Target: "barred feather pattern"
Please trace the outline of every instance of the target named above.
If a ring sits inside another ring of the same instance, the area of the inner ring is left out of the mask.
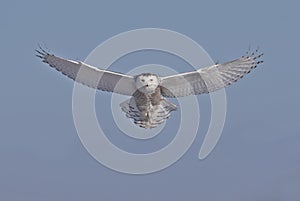
[[[176,110],[176,105],[164,99],[162,99],[158,105],[154,105],[150,104],[148,107],[141,111],[139,110],[135,100],[133,96],[132,98],[129,99],[120,104],[121,108],[124,113],[125,111],[126,117],[133,119],[134,123],[140,127],[145,128],[153,128],[160,124],[162,124],[165,120],[169,118],[172,111]]]

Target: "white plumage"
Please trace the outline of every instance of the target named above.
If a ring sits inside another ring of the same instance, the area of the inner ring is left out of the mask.
[[[176,110],[176,105],[166,100],[164,97],[172,98],[198,94],[209,93],[225,87],[235,82],[248,73],[259,64],[264,62],[258,59],[264,54],[259,54],[257,50],[252,53],[235,60],[221,64],[217,64],[194,71],[163,77],[150,73],[145,73],[135,76],[126,75],[124,74],[100,69],[84,63],[58,57],[45,51],[41,48],[40,50],[36,50],[37,56],[54,68],[70,78],[89,87],[105,91],[113,92],[133,97],[119,105],[126,114],[126,116],[133,119],[134,123],[144,128],[152,128],[162,123],[170,116],[170,112]]]

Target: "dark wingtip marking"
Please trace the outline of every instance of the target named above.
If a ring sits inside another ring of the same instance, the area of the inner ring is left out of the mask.
[[[50,54],[41,46],[38,42],[38,46],[41,51],[45,54]],[[47,48],[46,47],[46,49],[47,49]]]
[[[35,50],[36,52],[42,56],[45,56],[46,54],[36,49]]]
[[[36,56],[42,59],[44,59],[51,54],[48,53],[50,52],[47,52],[39,43],[38,45],[38,49],[35,49],[35,52],[38,54],[35,54]]]
[[[43,56],[36,54],[34,55],[42,59],[45,58]]]

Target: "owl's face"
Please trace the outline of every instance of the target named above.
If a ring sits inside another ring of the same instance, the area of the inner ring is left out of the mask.
[[[136,86],[138,89],[139,90],[144,93],[153,93],[155,90],[159,85],[159,79],[156,75],[152,74],[140,74],[142,75],[138,75],[135,80]]]

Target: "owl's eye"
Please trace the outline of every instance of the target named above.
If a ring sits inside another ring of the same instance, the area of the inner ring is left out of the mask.
[[[154,79],[150,79],[151,83],[153,80]]]
[[[145,82],[145,80],[143,79],[141,79],[141,82]]]

